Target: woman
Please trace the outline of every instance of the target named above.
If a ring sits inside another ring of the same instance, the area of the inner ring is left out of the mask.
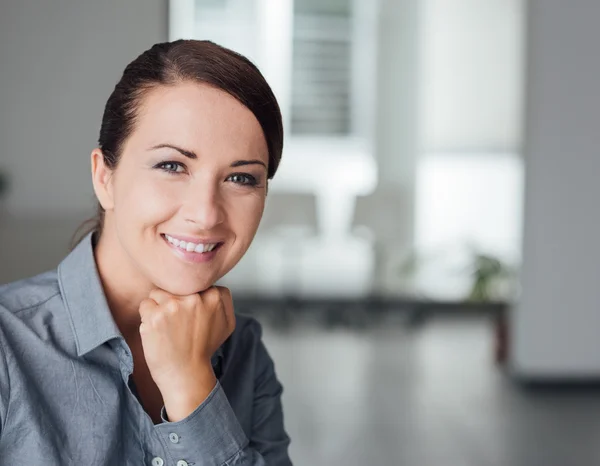
[[[261,339],[261,328],[255,320],[234,315],[230,291],[213,285],[241,259],[255,235],[264,207],[268,181],[275,173],[281,157],[283,138],[281,115],[275,97],[259,71],[245,57],[206,41],[178,41],[155,45],[128,65],[105,106],[98,146],[91,154],[92,183],[100,206],[96,225],[54,271],[0,288],[0,464],[59,465],[290,465],[280,398],[282,389]]]

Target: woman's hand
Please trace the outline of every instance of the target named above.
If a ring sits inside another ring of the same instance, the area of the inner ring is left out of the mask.
[[[179,297],[158,289],[152,291],[139,307],[141,318],[140,332],[145,359],[152,377],[161,393],[168,416],[171,422],[180,420],[188,416],[201,404],[216,385],[216,379],[211,364],[211,357],[235,329],[235,319],[231,295],[228,289],[223,287],[212,287],[203,292],[187,296]]]

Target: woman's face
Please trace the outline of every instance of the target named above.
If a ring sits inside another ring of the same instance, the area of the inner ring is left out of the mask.
[[[268,149],[260,124],[250,110],[230,95],[207,85],[192,83],[183,83],[173,86],[160,86],[147,93],[143,98],[133,132],[124,145],[121,158],[115,171],[107,176],[104,204],[106,210],[104,234],[112,235],[132,264],[155,286],[177,295],[188,295],[208,288],[229,271],[246,252],[256,232],[264,209],[267,181]]]

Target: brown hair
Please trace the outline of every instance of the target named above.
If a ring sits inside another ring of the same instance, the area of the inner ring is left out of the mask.
[[[138,109],[145,93],[160,85],[172,85],[188,81],[208,84],[226,92],[236,98],[254,114],[261,126],[265,137],[269,153],[268,174],[269,180],[273,177],[277,169],[281,158],[283,146],[283,124],[279,106],[273,92],[256,66],[242,55],[209,41],[186,40],[156,44],[136,58],[126,67],[122,76],[108,99],[105,107],[100,130],[98,146],[102,151],[105,164],[112,169],[116,168],[125,142],[134,130]],[[89,232],[101,233],[104,220],[104,210],[98,202],[96,216],[90,219],[80,226],[73,237],[74,241],[86,225],[91,225],[79,236],[79,240]]]

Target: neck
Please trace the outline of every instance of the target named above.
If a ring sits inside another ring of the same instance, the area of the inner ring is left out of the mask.
[[[110,311],[120,331],[127,341],[137,338],[139,326],[141,321],[138,309],[142,300],[147,298],[153,287],[142,275],[129,258],[118,239],[114,231],[110,231],[109,226],[105,224],[103,233],[99,237],[94,253],[99,274]]]

